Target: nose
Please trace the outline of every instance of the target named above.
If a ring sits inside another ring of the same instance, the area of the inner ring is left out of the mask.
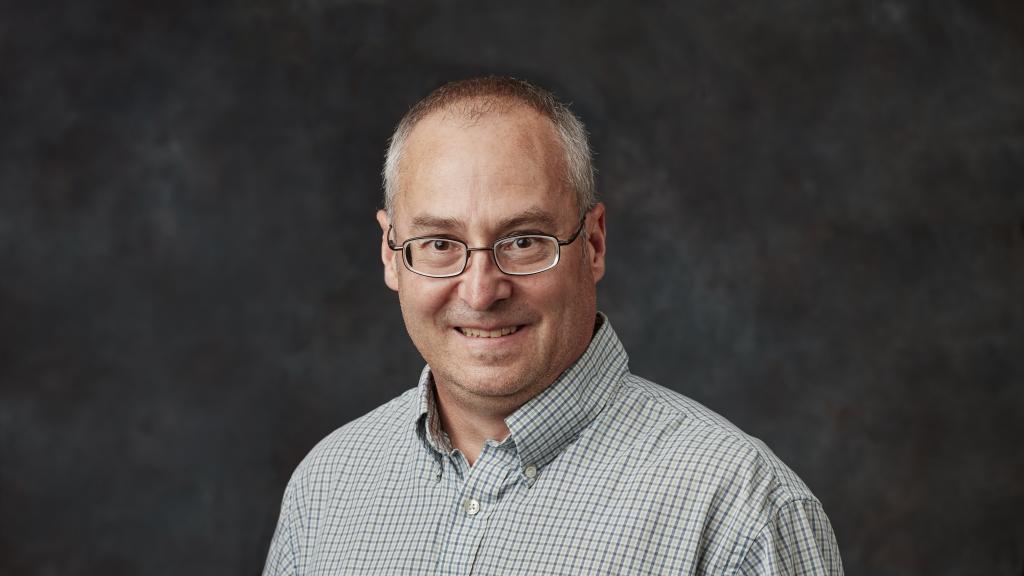
[[[487,310],[500,301],[510,297],[512,288],[509,277],[499,270],[491,252],[487,250],[471,251],[467,268],[459,278],[460,282],[458,293],[459,297],[474,310]]]

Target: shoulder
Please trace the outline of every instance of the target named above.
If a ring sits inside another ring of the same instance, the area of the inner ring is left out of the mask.
[[[330,433],[314,446],[297,467],[292,477],[291,483],[313,484],[337,479],[367,467],[362,464],[379,458],[381,454],[394,449],[400,441],[415,433],[412,417],[419,401],[418,389],[413,388],[362,416],[344,425]]]
[[[397,446],[404,435],[416,434],[413,420],[419,396],[416,389],[412,389],[361,417],[339,428],[320,441],[305,457],[294,471],[285,489],[278,523],[268,556],[265,573],[289,573],[304,572],[303,567],[308,560],[307,554],[314,549],[324,522],[328,521],[346,506],[347,500],[336,496],[343,494],[357,499],[364,497],[366,488],[373,485],[372,478],[378,464],[389,451],[385,448]]]
[[[745,433],[722,416],[692,399],[628,373],[623,380],[611,411],[619,432],[633,437],[623,446],[637,454],[643,472],[643,489],[663,495],[664,509],[695,525],[705,536],[701,561],[709,566],[744,568],[741,572],[753,574],[772,573],[775,552],[830,568],[815,573],[842,573],[838,552],[829,522],[818,500],[800,478],[761,441]]]
[[[655,474],[678,477],[687,483],[687,489],[707,496],[721,505],[728,503],[728,513],[749,516],[752,524],[763,523],[794,502],[807,501],[817,503],[817,499],[799,477],[760,440],[747,434],[722,416],[693,399],[629,373],[623,380],[615,401],[614,417],[637,437],[643,439],[644,465]]]

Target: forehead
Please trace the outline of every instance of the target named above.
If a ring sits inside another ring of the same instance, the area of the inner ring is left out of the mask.
[[[518,108],[471,117],[453,110],[435,112],[420,120],[407,139],[399,174],[398,220],[408,220],[427,215],[467,222],[500,220],[525,210],[548,212],[553,218],[562,219],[564,212],[574,213],[574,202],[565,178],[564,153],[554,127],[549,119],[530,109]]]

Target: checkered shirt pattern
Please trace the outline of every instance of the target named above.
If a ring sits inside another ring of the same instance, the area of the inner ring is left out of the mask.
[[[429,367],[424,369],[418,386],[327,436],[298,466],[285,491],[280,517],[265,567],[264,575],[407,574],[709,574],[843,574],[840,556],[828,518],[811,492],[767,447],[695,401],[629,373],[625,351],[606,318],[600,314],[599,327],[586,353],[550,387],[506,419],[510,434],[503,442],[489,441],[472,468],[439,427]]]

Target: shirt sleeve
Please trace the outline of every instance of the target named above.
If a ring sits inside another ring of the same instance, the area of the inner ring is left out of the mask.
[[[751,543],[738,567],[737,573],[746,576],[777,576],[843,575],[843,569],[837,544],[831,525],[819,502],[812,500],[797,500],[781,508],[773,520],[764,526]]]
[[[292,576],[296,574],[296,544],[298,539],[296,533],[301,521],[297,513],[295,502],[294,480],[287,485],[283,499],[279,519],[271,542],[270,548],[262,576]]]

